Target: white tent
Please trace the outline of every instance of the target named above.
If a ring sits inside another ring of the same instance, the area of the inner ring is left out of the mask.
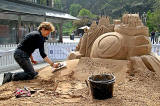
[[[85,29],[85,28],[89,29],[91,27],[85,26],[78,28],[81,29]]]

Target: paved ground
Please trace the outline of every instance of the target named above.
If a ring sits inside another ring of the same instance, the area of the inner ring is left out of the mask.
[[[39,63],[41,64],[34,65],[34,69],[37,70],[46,66],[50,64],[44,63]],[[0,73],[0,85],[2,84],[3,78],[3,74],[5,73]],[[14,72],[12,73],[23,71],[22,69],[16,69],[18,70],[7,71],[10,72]]]

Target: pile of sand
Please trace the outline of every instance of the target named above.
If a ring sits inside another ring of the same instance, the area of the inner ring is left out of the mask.
[[[74,106],[72,105],[79,106],[84,106],[89,105],[98,106],[102,105],[107,106],[160,106],[160,79],[158,75],[154,72],[147,70],[135,70],[131,77],[128,73],[130,70],[130,65],[131,65],[130,61],[126,60],[101,59],[81,58],[81,59],[70,60],[66,61],[68,67],[59,71],[52,73],[50,65],[38,71],[39,71],[39,75],[36,79],[28,81],[20,81],[7,83],[1,86],[0,87],[0,105],[4,105],[9,106],[9,105],[36,106],[52,106],[59,105],[63,106],[67,105]],[[113,97],[109,99],[103,100],[97,100],[93,99],[89,90],[85,82],[91,74],[100,74],[102,73],[113,73],[116,79],[114,86]],[[36,90],[36,93],[31,96],[32,97],[27,97],[15,98],[14,91],[18,88],[23,88],[24,86],[29,87],[27,88]]]

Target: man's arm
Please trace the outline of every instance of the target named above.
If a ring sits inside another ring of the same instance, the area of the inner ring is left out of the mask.
[[[46,56],[44,59],[44,61],[50,64],[50,66],[55,67],[53,68],[58,68],[58,65],[60,64],[56,64],[53,62]]]
[[[45,53],[44,50],[44,43],[40,43],[40,45],[39,50],[40,54],[44,60],[46,62],[50,64],[50,66],[55,67],[53,68],[58,68],[58,65],[60,64],[54,64],[54,62],[52,62],[52,59],[51,61]]]

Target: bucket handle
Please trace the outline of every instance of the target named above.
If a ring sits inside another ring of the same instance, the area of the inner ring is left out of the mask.
[[[87,80],[85,80],[86,86],[87,84],[88,91],[88,95],[92,94],[90,92],[89,85]]]
[[[88,88],[89,88],[89,85],[86,79],[85,82]]]
[[[87,80],[85,80],[85,82],[88,88],[88,91],[90,91],[89,85]],[[99,87],[96,87],[96,88],[99,88],[100,89]],[[93,86],[92,86],[93,87]],[[95,88],[95,87],[94,87]]]

